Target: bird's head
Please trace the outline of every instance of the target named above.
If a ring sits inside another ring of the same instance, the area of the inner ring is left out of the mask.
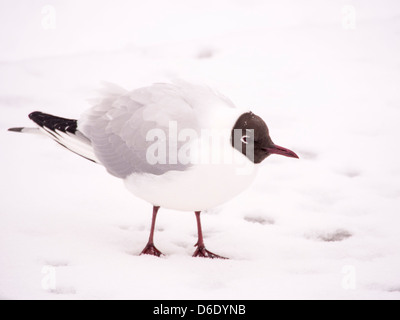
[[[241,115],[236,122],[232,131],[231,139],[232,141],[232,146],[247,157],[254,163],[260,163],[271,154],[277,154],[294,158],[299,158],[294,152],[286,148],[274,144],[270,137],[268,128],[265,122],[258,116],[250,112],[248,112]]]

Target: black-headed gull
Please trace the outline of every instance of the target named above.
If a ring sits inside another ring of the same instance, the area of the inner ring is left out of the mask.
[[[197,248],[193,257],[223,258],[205,249],[200,218],[200,212],[224,203],[248,187],[255,178],[259,164],[272,153],[294,158],[299,158],[293,151],[276,145],[271,140],[267,126],[261,118],[249,111],[237,108],[230,100],[206,86],[190,84],[181,80],[170,84],[160,83],[130,91],[114,86],[110,86],[102,99],[85,113],[79,120],[66,119],[39,112],[33,112],[28,116],[39,126],[35,128],[10,128],[9,131],[24,132],[38,131],[47,135],[61,145],[80,156],[104,166],[109,173],[124,180],[126,187],[135,195],[153,205],[153,215],[149,240],[142,254],[159,256],[163,254],[154,246],[154,232],[157,213],[160,207],[184,211],[194,211],[197,219],[198,235]]]

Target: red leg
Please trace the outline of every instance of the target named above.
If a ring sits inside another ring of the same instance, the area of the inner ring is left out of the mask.
[[[201,211],[196,211],[195,213],[197,221],[198,237],[198,241],[195,246],[197,246],[197,248],[194,254],[193,253],[193,257],[201,257],[215,259],[213,258],[224,259],[228,259],[221,256],[215,254],[209,251],[205,248],[202,230],[201,223],[200,215]]]
[[[160,207],[154,206],[153,207],[153,214],[151,228],[149,239],[147,244],[143,251],[142,250],[141,255],[151,255],[159,257],[163,254],[154,246],[154,233],[156,221],[157,214]]]

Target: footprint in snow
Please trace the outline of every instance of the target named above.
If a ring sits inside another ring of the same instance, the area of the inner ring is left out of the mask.
[[[71,287],[57,287],[54,289],[50,290],[50,294],[51,293],[59,295],[75,295],[76,293],[76,292],[75,288]]]
[[[362,174],[359,171],[355,170],[347,170],[343,172],[344,175],[350,178],[354,178],[359,176]]]
[[[317,232],[307,236],[307,238],[315,239],[319,241],[328,242],[339,242],[347,239],[353,236],[352,235],[349,231],[348,231],[344,229],[338,229],[332,232]]]
[[[60,259],[61,260],[46,260],[44,264],[47,266],[56,267],[54,268],[61,267],[66,267],[70,265],[68,261]]]
[[[203,47],[205,48],[201,48],[197,53],[196,58],[201,59],[207,59],[211,58],[215,55],[216,51],[214,48],[208,47]]]
[[[244,217],[244,220],[251,223],[255,223],[263,225],[271,225],[275,223],[275,222],[272,218],[260,216],[254,215],[249,215]]]

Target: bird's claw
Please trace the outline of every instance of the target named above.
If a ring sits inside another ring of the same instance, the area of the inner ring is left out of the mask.
[[[213,253],[207,250],[204,246],[200,246],[197,244],[196,243],[197,248],[194,254],[193,253],[193,257],[198,257],[214,259],[229,259]]]
[[[157,249],[154,245],[155,244],[147,244],[145,248],[143,250],[140,255],[152,255],[157,257],[161,257],[159,256],[163,255],[162,252]]]

